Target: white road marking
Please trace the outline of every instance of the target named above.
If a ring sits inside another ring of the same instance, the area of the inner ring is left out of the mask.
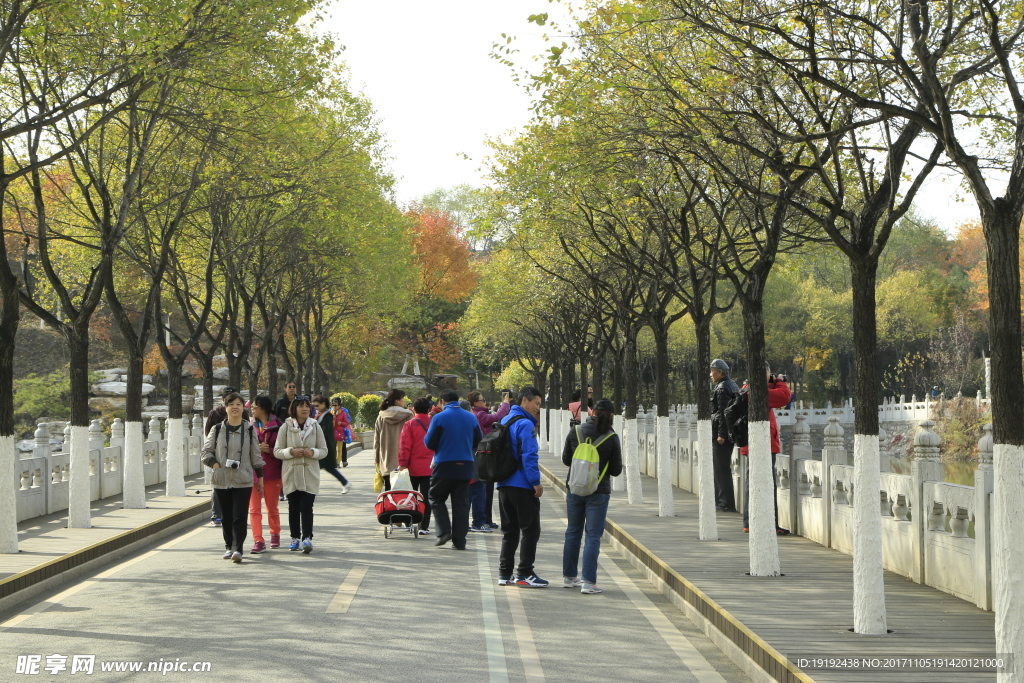
[[[519,590],[536,590],[538,589],[520,588],[511,585],[506,592],[516,637],[518,643],[526,681],[533,681],[539,683],[545,681],[545,676],[536,646]]]
[[[206,530],[206,526],[197,529],[130,560],[118,564],[96,575],[93,579],[85,580],[50,598],[34,605],[17,615],[0,624],[0,631],[17,626],[35,615],[47,610],[61,602],[65,599],[133,565],[143,561],[192,537]]]
[[[646,618],[691,673],[702,683],[725,683],[725,679],[718,672],[668,618],[612,560],[608,554],[602,550],[601,554],[606,561],[600,567],[608,574],[635,606]]]
[[[362,581],[369,569],[369,565],[356,565],[351,568],[328,607],[325,613],[332,614],[347,613]]]
[[[724,678],[693,645],[690,641],[647,596],[633,581],[630,577],[617,566],[606,551],[602,548],[601,555],[606,561],[600,565],[600,569],[607,573],[633,604],[654,628],[687,668],[702,683],[726,683]],[[567,518],[558,516],[562,523],[567,526],[568,522]]]
[[[477,550],[478,572],[481,592],[483,621],[486,646],[489,677],[490,683],[508,683],[508,672],[503,640],[494,591],[496,580],[491,571],[488,559],[487,546],[483,538],[478,535]]]

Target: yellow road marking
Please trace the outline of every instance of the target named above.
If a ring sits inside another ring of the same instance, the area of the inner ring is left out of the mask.
[[[326,611],[327,614],[334,614],[347,613],[362,581],[369,569],[369,565],[355,565],[350,570],[328,607]]]

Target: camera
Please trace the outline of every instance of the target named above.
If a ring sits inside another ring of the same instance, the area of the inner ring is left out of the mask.
[[[240,462],[239,460],[229,459],[225,461],[225,466],[232,469],[238,469]]]
[[[772,375],[772,381],[777,381],[788,382],[788,380],[787,375],[783,374],[774,374],[776,375]]]

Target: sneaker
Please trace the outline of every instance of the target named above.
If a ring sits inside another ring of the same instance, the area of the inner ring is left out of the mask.
[[[743,532],[745,533],[749,533],[749,527],[743,527]]]
[[[351,488],[350,484],[343,484],[341,493],[343,494],[347,494]]]
[[[594,594],[603,593],[602,589],[594,584],[587,582],[582,582],[582,587],[580,592],[584,594]]]
[[[311,553],[313,549],[313,545],[310,538],[307,538],[302,541],[302,551],[305,555]]]
[[[251,550],[251,554],[259,554],[265,552],[266,548],[264,541],[256,541],[253,546]]]
[[[777,528],[776,532],[778,536],[782,536],[789,535],[790,531],[786,529],[778,528]]]
[[[276,534],[271,535],[270,548],[280,548],[280,535]]]
[[[222,526],[222,522],[220,518],[215,517],[210,520],[209,526],[215,527],[219,527]]]
[[[229,549],[223,554],[222,559],[228,560],[232,559],[233,551]]]
[[[433,535],[433,532],[429,530],[425,529],[421,529],[420,531],[419,529],[419,535],[422,536],[428,536]]]
[[[236,551],[232,553],[231,558],[232,562],[237,564],[242,562],[242,554]]]
[[[492,529],[499,529],[500,525],[496,523],[492,522],[490,522],[486,525]]]
[[[279,501],[285,501],[286,499],[285,495],[282,493],[280,494],[279,495]]]
[[[498,586],[506,586],[515,584],[511,576],[499,576],[498,581]]]
[[[568,577],[563,577],[563,588],[577,588],[584,584],[581,579],[577,577],[576,578]]]
[[[480,524],[482,525],[471,526],[468,531],[475,532],[492,533],[493,529],[485,524]]]
[[[300,539],[296,538],[292,538],[289,547],[289,551],[296,551],[300,550]]]
[[[515,585],[522,587],[541,588],[549,586],[549,582],[541,578],[535,574],[532,574],[528,576],[517,576],[515,580]]]

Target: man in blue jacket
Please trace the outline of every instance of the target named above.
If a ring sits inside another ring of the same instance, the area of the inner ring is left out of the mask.
[[[543,395],[535,388],[528,385],[521,390],[521,400],[500,423],[505,424],[516,421],[508,428],[514,451],[521,467],[511,476],[498,484],[500,517],[503,536],[499,564],[499,585],[513,585],[538,588],[547,586],[548,582],[534,572],[536,549],[540,534],[540,498],[544,492],[541,484],[536,433]],[[520,561],[514,578],[512,573],[517,547],[520,551]]]
[[[474,475],[474,453],[483,435],[476,416],[460,407],[458,393],[450,390],[441,394],[440,399],[442,410],[433,417],[424,438],[425,447],[435,452],[428,496],[437,527],[438,538],[435,545],[441,546],[451,540],[454,548],[465,551],[469,526],[470,506],[470,481]],[[447,507],[447,499],[451,497],[451,519]]]

